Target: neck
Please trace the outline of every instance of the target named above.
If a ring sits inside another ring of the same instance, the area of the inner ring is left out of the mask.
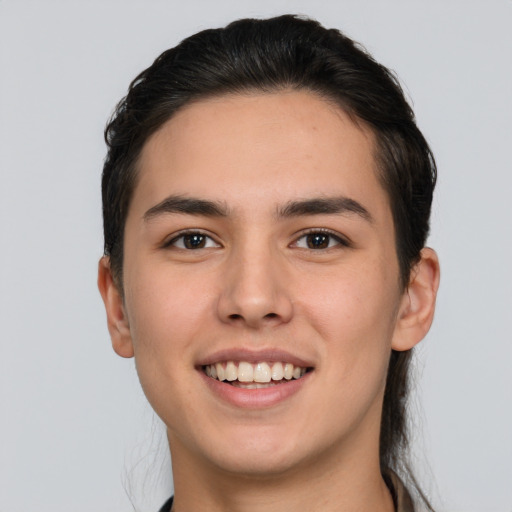
[[[171,438],[172,455],[175,495],[173,512],[194,512],[198,510],[208,510],[212,512],[281,512],[285,510],[321,510],[325,512],[353,511],[364,512],[394,512],[394,507],[392,498],[380,472],[379,461],[369,458],[366,453],[340,453],[334,449],[313,459],[305,461],[300,465],[280,473],[261,475],[227,471],[204,460],[200,460]]]

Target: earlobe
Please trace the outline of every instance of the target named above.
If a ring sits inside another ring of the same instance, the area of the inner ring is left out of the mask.
[[[106,309],[108,327],[114,351],[122,357],[128,358],[133,357],[134,351],[128,319],[126,315],[122,297],[114,281],[111,270],[109,258],[105,256],[100,259],[98,267],[98,287]]]
[[[396,326],[392,342],[392,349],[399,351],[409,350],[422,340],[429,330],[433,320],[436,300],[440,277],[440,270],[438,257],[434,250],[429,248],[424,248],[421,252],[421,258],[412,271],[408,288],[404,292],[398,313]]]

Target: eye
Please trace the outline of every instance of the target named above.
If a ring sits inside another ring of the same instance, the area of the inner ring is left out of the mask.
[[[218,243],[213,240],[212,238],[205,234],[200,232],[185,232],[187,233],[182,233],[170,240],[166,245],[180,249],[189,250],[195,250],[199,249],[220,247]]]
[[[317,230],[315,231],[311,231],[299,237],[293,245],[296,247],[303,249],[319,250],[328,249],[337,246],[349,246],[349,243],[340,236],[334,234],[328,231]]]

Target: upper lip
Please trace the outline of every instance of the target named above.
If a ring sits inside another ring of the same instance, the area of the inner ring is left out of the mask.
[[[255,364],[261,362],[281,362],[290,363],[296,366],[307,368],[315,366],[312,362],[293,354],[287,351],[273,348],[255,350],[240,348],[226,349],[217,351],[203,358],[198,362],[198,366],[205,366],[221,362],[230,361],[242,361]]]

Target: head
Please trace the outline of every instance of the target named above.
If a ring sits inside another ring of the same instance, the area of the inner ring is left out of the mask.
[[[222,29],[207,30],[194,35],[161,55],[132,82],[128,94],[119,104],[105,132],[108,149],[102,180],[105,250],[114,282],[122,297],[124,293],[125,228],[133,198],[141,178],[141,159],[148,142],[172,119],[194,105],[226,98],[271,96],[282,93],[306,93],[342,113],[371,138],[370,150],[375,166],[376,178],[388,201],[394,230],[394,254],[397,266],[396,287],[402,294],[406,293],[422,254],[428,233],[431,203],[436,177],[435,163],[427,143],[415,123],[413,114],[395,77],[354,42],[336,30],[327,30],[316,22],[291,16],[282,16],[267,20],[239,20]],[[384,396],[380,434],[380,462],[382,469],[399,467],[401,453],[407,444],[406,419],[407,379],[411,350],[391,350]]]

